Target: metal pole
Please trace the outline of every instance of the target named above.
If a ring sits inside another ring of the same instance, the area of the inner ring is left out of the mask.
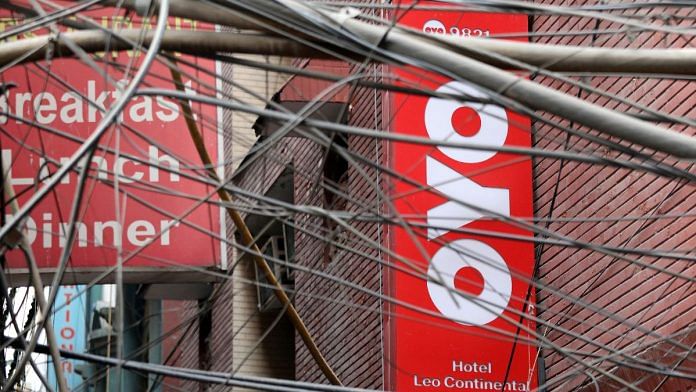
[[[696,159],[696,139],[594,104],[541,85],[492,66],[459,54],[428,41],[414,37],[394,29],[385,35],[387,28],[358,21],[352,15],[331,13],[321,13],[326,16],[351,33],[371,43],[381,42],[381,48],[405,57],[424,60],[473,84],[481,86],[502,96],[516,101],[530,108],[551,113],[605,133],[647,147],[683,158]]]
[[[567,72],[624,73],[659,73],[679,75],[696,75],[696,49],[650,49],[592,48],[528,43],[488,39],[438,36],[420,37],[434,45],[490,65],[510,68],[514,67],[495,58],[500,56],[552,71]],[[286,38],[265,35],[225,32],[191,31],[166,31],[161,46],[163,50],[174,51],[195,55],[208,55],[222,52],[270,55],[296,57],[327,58],[326,53]],[[64,41],[52,42],[53,36],[45,35],[6,43],[0,49],[0,67],[15,62],[19,64],[43,59],[53,43],[55,50],[53,57],[73,56]],[[103,49],[107,41],[113,51],[133,49],[130,43],[142,37],[142,46],[148,46],[152,39],[152,33],[143,34],[138,29],[125,29],[117,33],[119,37],[100,30],[85,30],[62,33],[61,37],[72,41],[87,52],[97,52]],[[336,52],[341,48],[330,47]],[[227,23],[233,27],[238,25]]]
[[[539,44],[501,40],[454,37],[448,36],[435,36],[441,46],[448,46],[480,61],[501,65],[498,61],[481,54],[480,51],[487,51],[533,65],[556,71],[564,71],[648,73],[696,74],[696,49],[632,49],[610,48],[592,48],[546,44]],[[189,0],[171,0],[171,14],[203,21],[208,23],[224,25],[241,29],[264,30],[262,26],[243,14],[229,7],[217,6],[203,1]],[[107,0],[104,4],[113,6],[119,3],[122,7],[135,10],[136,0]],[[275,27],[283,27],[274,21],[263,21]]]
[[[287,39],[256,34],[248,34],[224,32],[198,31],[193,32],[181,31],[166,31],[162,37],[161,44],[162,50],[179,52],[196,55],[211,55],[219,52],[261,54],[295,57],[318,57],[325,58],[329,55],[320,53],[316,50]],[[14,65],[41,60],[45,58],[47,51],[51,51],[54,58],[73,56],[72,52],[63,41],[53,42],[53,37],[49,35],[45,35],[32,38],[5,43],[0,46],[0,67],[10,64]],[[145,33],[137,29],[125,29],[118,32],[119,39],[113,35],[100,30],[85,30],[62,33],[61,37],[74,43],[85,51],[90,53],[102,51],[107,43],[112,51],[132,50],[133,46],[129,42],[139,42],[146,47],[150,45],[154,37],[152,32]]]

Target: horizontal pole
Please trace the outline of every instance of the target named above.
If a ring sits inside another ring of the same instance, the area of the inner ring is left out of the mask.
[[[499,57],[558,72],[625,73],[689,75],[696,75],[696,48],[652,49],[602,48],[532,43],[506,40],[455,37],[450,35],[431,35],[431,42],[435,45],[447,48],[471,58],[498,67],[515,68]],[[214,54],[220,52],[318,58],[329,57],[325,53],[288,39],[254,34],[241,34],[200,31],[168,31],[162,49],[196,55]],[[238,11],[209,3],[190,0],[172,0],[171,15],[234,28],[240,30],[264,30],[263,26]],[[13,60],[25,53],[49,42],[50,37],[43,36],[0,45],[0,65],[6,65],[8,58]],[[70,39],[80,41],[79,45],[88,52],[103,50],[108,34],[87,33],[84,29],[85,34],[65,33]],[[137,12],[136,0],[107,0],[102,4],[108,6],[118,6]],[[124,30],[118,33],[131,41],[139,42],[141,31]],[[132,49],[129,45],[117,39],[110,39],[114,50]],[[41,50],[23,61],[34,61],[45,57],[45,50]],[[401,30],[412,34],[418,31],[400,25]],[[93,46],[98,41],[101,47],[91,49],[83,45]],[[147,45],[151,37],[146,34],[143,46]],[[266,26],[271,25],[280,28],[271,21],[266,21]],[[72,55],[64,50],[62,56]]]
[[[658,73],[682,75],[696,75],[696,48],[648,49],[601,48],[531,43],[507,40],[456,37],[451,35],[432,35],[434,41],[437,45],[446,46],[455,51],[480,61],[496,66],[511,68],[510,64],[495,58],[500,56],[552,71],[567,72],[626,73]],[[198,0],[171,0],[171,15],[193,19],[213,24],[222,25],[244,30],[263,30],[263,26],[236,10]],[[117,5],[136,11],[136,0],[106,0],[105,5]],[[263,21],[268,25],[279,27],[274,21]],[[413,30],[402,26],[398,26],[403,29]],[[317,50],[314,55],[320,55]],[[155,0],[155,6],[159,3]]]
[[[324,12],[325,16],[332,18],[337,25],[367,42],[380,42],[380,48],[399,55],[407,59],[412,58],[427,62],[463,80],[484,88],[510,100],[520,103],[529,108],[554,114],[614,137],[656,150],[687,159],[696,159],[696,138],[658,126],[564,93],[514,74],[460,54],[427,40],[396,29],[387,32],[387,27],[369,24],[343,14]]]
[[[193,32],[169,30],[165,32],[161,44],[161,50],[202,56],[215,54],[219,52],[295,57],[328,57],[328,55],[319,53],[314,49],[286,39],[255,34],[250,34],[204,31]],[[52,51],[53,58],[72,57],[73,53],[62,39],[57,40],[50,34],[36,37],[0,44],[0,67],[15,62],[19,64],[46,59],[47,52]],[[127,42],[140,42],[145,47],[149,46],[153,37],[152,31],[144,33],[138,29],[125,29],[113,35],[100,30],[85,30],[63,33],[60,37],[73,42],[88,53],[102,52],[108,43],[111,51],[133,50],[133,46]]]

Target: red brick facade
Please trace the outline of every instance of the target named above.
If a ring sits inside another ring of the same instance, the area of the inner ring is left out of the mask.
[[[630,349],[629,354],[666,365],[675,363],[682,351],[667,343],[650,346],[649,342],[678,331],[686,331],[696,317],[696,293],[692,283],[594,251],[554,245],[538,245],[539,281],[554,290],[540,290],[538,300],[539,316],[556,327],[539,326],[539,331],[562,350],[579,350],[586,354],[607,355],[605,348]],[[378,250],[329,219],[298,212],[293,215],[296,264],[362,287],[360,291],[317,274],[296,271],[294,302],[322,352],[346,386],[381,389],[385,386],[383,303],[378,297],[365,292],[380,293],[383,289],[383,270],[376,261],[386,257]],[[541,218],[579,218],[551,222],[548,228],[561,235],[596,244],[689,252],[693,250],[696,225],[692,219],[672,216],[692,212],[696,201],[692,185],[640,171],[551,159],[534,159],[535,216]],[[331,196],[322,186],[327,150],[309,138],[288,137],[260,156],[250,154],[248,167],[236,173],[233,181],[236,186],[262,196],[278,177],[289,166],[293,171],[295,205],[342,209],[349,212],[384,211],[382,195],[387,177],[371,166],[355,160],[338,179],[339,192]],[[529,19],[535,42],[571,45],[615,47],[686,47],[694,43],[660,32],[616,34],[601,34],[621,26],[585,18],[541,15]],[[694,118],[696,114],[693,82],[617,76],[589,78],[570,76],[589,85],[673,115]],[[205,342],[210,348],[210,370],[233,371],[232,345],[236,331],[232,326],[235,290],[250,283],[230,280],[218,286],[219,294],[212,302],[212,332]],[[383,92],[361,87],[341,90],[338,101],[348,102],[348,124],[375,129],[388,129]],[[609,157],[626,159],[630,156],[602,147],[537,121],[533,127],[534,144],[537,148],[594,152]],[[542,350],[546,381],[554,382],[552,390],[569,390],[593,383],[576,364],[552,349]],[[314,382],[327,382],[296,333],[293,358],[278,358],[279,362],[292,363],[295,379]],[[385,143],[371,138],[348,137],[347,148],[351,153],[380,164],[386,164]],[[570,85],[537,75],[534,80],[600,105],[624,111],[627,106]],[[193,323],[181,349],[177,365],[200,368],[198,324]],[[627,257],[689,276],[694,276],[693,262],[633,255]],[[385,228],[375,222],[349,221],[354,228],[376,243],[385,244]],[[601,367],[631,382],[646,374],[626,367],[616,370],[612,361],[602,361]],[[286,99],[301,100],[306,80],[300,78],[284,87]],[[270,336],[280,345],[289,344],[291,326],[281,323]],[[545,36],[544,32],[598,29],[598,35]],[[658,219],[610,219],[605,222],[580,218],[621,218],[653,214],[669,216]],[[688,347],[696,342],[693,331],[673,338]],[[686,383],[671,379],[661,387],[665,390],[684,390]],[[558,294],[557,290],[591,304],[591,308],[571,303]],[[625,16],[641,12],[659,17],[661,9],[623,11]],[[598,342],[591,344],[558,330],[557,326]],[[653,376],[640,387],[650,389],[661,383],[661,377]],[[620,388],[603,378],[601,388]],[[682,362],[682,368],[694,367],[693,359]],[[197,306],[190,306],[186,316],[195,314]],[[324,236],[336,241],[335,246],[325,243]],[[289,374],[279,364],[277,375]],[[562,5],[581,5],[587,3],[571,1]],[[692,134],[694,129],[674,128]],[[320,88],[304,98],[311,99]],[[374,66],[361,71],[375,72]],[[228,238],[234,237],[230,224]]]
[[[689,282],[596,252],[565,247],[546,245],[541,252],[539,275],[542,282],[600,308],[602,312],[574,305],[549,292],[540,291],[541,316],[554,324],[615,349],[629,348],[637,342],[646,343],[679,331],[685,332],[696,317],[694,306],[696,292]],[[692,184],[632,170],[569,162],[547,159],[537,159],[534,166],[535,190],[535,216],[560,218],[603,217],[615,218],[648,215],[677,215],[692,212],[696,202]],[[691,218],[662,218],[664,219],[554,222],[548,228],[562,235],[582,241],[607,245],[680,251],[685,253],[693,250],[695,227]],[[651,32],[620,34],[601,34],[622,28],[619,24],[576,17],[538,16],[533,19],[532,30],[536,33],[567,31],[598,30],[597,36],[538,36],[536,42],[581,46],[646,48],[679,48],[693,45],[693,41],[674,34]],[[693,82],[649,78],[648,77],[572,77],[599,89],[673,115],[694,118],[696,103]],[[596,151],[605,156],[627,159],[628,154],[620,154],[573,136],[567,139],[564,133],[537,122],[534,134],[536,147],[559,150],[567,142],[568,149]],[[574,372],[567,384],[556,384],[562,390],[569,390],[590,381],[575,364],[558,353],[544,350],[548,380]],[[679,349],[667,343],[630,350],[631,355],[667,365],[677,363]],[[537,81],[603,106],[618,110],[627,110],[627,105],[538,76]],[[548,339],[566,350],[575,349],[594,354],[606,355],[607,351],[560,332],[548,331]],[[693,264],[689,261],[630,255],[628,257],[687,276],[694,276]],[[649,15],[658,20],[664,15],[677,9],[654,8],[621,12],[623,16]],[[616,374],[630,382],[640,379],[645,373],[623,367]],[[687,383],[671,377],[661,390],[685,390]],[[696,342],[694,331],[673,338],[688,347]],[[639,386],[651,391],[664,377],[653,376]],[[665,21],[687,27],[690,19]],[[602,388],[621,388],[602,379]],[[600,366],[613,371],[613,363],[604,360]],[[694,128],[673,127],[673,129],[694,134]],[[688,359],[681,366],[686,369],[694,363]],[[584,2],[563,2],[563,5],[582,5]],[[681,10],[677,15],[694,17],[695,13],[687,15]],[[624,319],[638,327],[634,328],[618,319]]]

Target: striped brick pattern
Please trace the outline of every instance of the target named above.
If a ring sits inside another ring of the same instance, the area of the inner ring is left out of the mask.
[[[216,294],[212,302],[212,332],[207,343],[210,349],[210,370],[229,372],[238,371],[242,374],[249,375],[286,378],[293,378],[293,365],[286,360],[292,356],[293,339],[291,330],[285,319],[280,321],[268,337],[260,339],[268,326],[272,324],[276,315],[259,314],[256,304],[256,286],[252,283],[255,278],[252,264],[245,257],[237,266],[229,280],[215,286]],[[221,89],[228,97],[258,108],[265,108],[265,99],[270,98],[285,81],[286,76],[241,66],[224,64],[220,70],[222,77],[228,81],[221,81]],[[221,130],[225,137],[225,176],[229,179],[239,166],[256,140],[252,127],[257,116],[223,109]],[[189,331],[183,335],[177,353],[168,364],[193,368],[204,368],[199,361],[198,317],[198,303],[182,301],[178,304]],[[279,172],[265,170],[275,163],[265,159],[252,167],[251,178],[274,178]],[[262,194],[272,182],[253,184],[239,184],[244,188]],[[245,59],[262,62],[287,64],[287,60],[257,56],[244,56]],[[181,382],[185,390],[209,390],[207,386],[199,383]],[[235,262],[237,254],[232,246],[228,246],[227,257],[229,267]],[[234,239],[234,227],[227,218],[227,239]],[[212,390],[229,390],[218,386]],[[277,153],[268,155],[277,158]]]
[[[379,264],[370,258],[378,259],[382,256],[379,251],[355,234],[338,225],[333,225],[317,218],[300,216],[295,218],[301,227],[318,227],[339,245],[332,246],[324,241],[300,235],[296,237],[296,261],[332,277],[328,280],[320,276],[303,273],[297,275],[296,286],[299,294],[296,300],[297,307],[305,319],[323,353],[344,384],[348,386],[379,389],[383,386],[382,353],[381,301],[374,295],[381,291],[381,270]],[[381,210],[379,195],[375,187],[381,187],[380,174],[364,163],[352,162],[349,166],[344,188],[349,197],[344,202],[338,201],[333,204],[352,212],[372,212]],[[348,93],[350,105],[349,124],[359,126],[381,129],[381,94],[370,89],[356,88]],[[298,379],[326,383],[326,379],[319,370],[300,340],[296,338],[296,363]],[[374,162],[382,160],[382,150],[380,141],[368,138],[352,137],[347,141],[350,151]],[[300,181],[296,178],[296,202],[317,205],[322,203],[321,187]],[[347,221],[356,231],[379,244],[384,231],[378,224]],[[304,154],[297,154],[295,164],[302,164],[298,160]],[[351,288],[348,284],[357,286],[362,289]],[[353,248],[349,252],[345,247]]]
[[[696,318],[696,289],[687,282],[600,252],[550,245],[539,246],[539,280],[550,288],[539,291],[540,331],[558,349],[541,351],[551,390],[566,391],[593,386],[576,361],[561,354],[561,350],[575,350],[591,355],[606,355],[606,348],[630,350],[630,355],[666,365],[677,364],[684,350],[667,343],[653,343],[658,337],[685,330]],[[384,244],[384,228],[374,223],[349,221],[356,234],[324,218],[298,213],[294,215],[296,263],[317,272],[295,272],[295,304],[324,355],[346,385],[379,389],[384,386],[382,304],[373,294],[382,291],[382,268],[371,258],[384,259],[378,250],[359,237],[358,233],[378,244]],[[696,225],[691,217],[680,218],[672,216],[693,212],[696,199],[691,185],[647,172],[544,158],[534,160],[535,217],[575,218],[551,222],[549,229],[563,236],[598,244],[687,252],[693,250]],[[287,165],[294,166],[295,204],[330,207],[322,183],[326,150],[312,140],[292,137],[282,141],[240,173],[235,183],[244,189],[263,194]],[[253,286],[239,281],[223,284],[213,312],[212,369],[232,371],[252,346],[269,320],[252,318],[255,300]],[[572,16],[540,15],[530,19],[535,42],[570,45],[616,47],[686,47],[694,44],[674,35],[655,32],[611,33],[621,25]],[[592,86],[678,116],[695,118],[694,82],[615,76],[587,78],[570,76]],[[384,210],[379,190],[386,189],[380,172],[358,161],[352,162],[340,185],[349,197],[334,196],[332,204],[350,212]],[[590,152],[604,157],[637,160],[626,154],[568,134],[537,120],[532,134],[536,148]],[[359,87],[347,94],[350,124],[378,129],[388,129],[388,118],[383,117],[382,94]],[[279,332],[241,369],[244,374],[278,375],[288,369],[273,363],[273,352],[293,338]],[[298,336],[294,336],[294,376],[300,380],[327,383]],[[630,110],[623,103],[538,74],[533,80],[600,105],[619,110]],[[369,138],[351,137],[347,140],[349,150],[373,162],[386,163],[383,143]],[[693,262],[628,254],[631,259],[693,277]],[[198,368],[196,326],[182,345],[180,364]],[[600,367],[631,382],[641,379],[646,374],[604,360]],[[309,85],[288,83],[285,98],[310,99],[321,89]],[[235,133],[251,127],[249,116],[225,113],[225,121]],[[248,140],[247,147],[233,153],[231,143],[226,146],[233,162],[239,162],[254,138],[238,135],[232,143]],[[234,278],[254,279],[248,262],[241,262]],[[687,165],[644,149],[644,154],[685,169]],[[641,12],[659,17],[665,8],[622,11],[627,17]],[[689,348],[696,340],[694,333],[676,336],[674,340]],[[685,390],[685,383],[670,378],[661,390]],[[595,2],[547,0],[537,3],[578,6]],[[661,377],[647,377],[640,387],[649,390],[660,384]],[[597,35],[549,35],[545,33],[597,30]],[[604,377],[598,380],[603,390],[621,389]],[[658,219],[622,219],[650,214],[669,216]],[[567,126],[578,126],[545,113],[538,114]],[[695,367],[691,358],[678,365],[685,369]],[[577,297],[587,305],[573,304],[567,297]],[[674,126],[675,130],[691,134],[695,130]],[[327,236],[338,243],[332,246],[324,240]],[[603,222],[583,218],[612,218]],[[197,307],[191,306],[186,314],[192,314]],[[342,245],[355,248],[354,252],[345,250]]]
[[[685,330],[696,317],[696,291],[688,282],[599,252],[549,245],[543,247],[540,263],[540,277],[543,283],[585,302],[587,306],[573,305],[558,292],[542,290],[539,297],[542,318],[556,326],[583,336],[583,340],[552,328],[539,328],[553,344],[564,350],[578,350],[592,354],[606,355],[606,346],[615,349],[631,349],[630,354],[668,366],[676,364],[679,358],[669,350],[684,351],[668,343],[654,344],[658,337]],[[648,173],[613,167],[564,162],[562,170],[559,160],[536,159],[534,166],[535,190],[535,215],[542,217],[567,218],[607,217],[614,218],[649,215],[693,213],[695,200],[692,185]],[[691,217],[641,220],[581,221],[552,222],[550,229],[564,236],[598,244],[687,252],[693,251],[695,223]],[[598,36],[537,36],[536,42],[583,46],[646,48],[684,47],[692,44],[671,34],[655,32],[604,34],[622,26],[578,17],[541,16],[534,18],[532,30],[536,33],[598,29]],[[591,86],[673,115],[693,118],[696,113],[693,82],[630,77],[596,77],[589,79],[575,77]],[[604,157],[629,159],[628,155],[573,136],[567,139],[565,134],[540,122],[535,122],[535,147],[549,149],[563,149],[566,142],[569,150],[592,152]],[[548,381],[553,382],[556,390],[569,390],[591,382],[577,363],[554,350],[544,350],[544,356]],[[590,93],[549,78],[537,77],[537,81],[582,98],[593,103],[621,111],[637,111],[616,100]],[[694,276],[693,264],[682,260],[627,255],[632,259],[677,273]],[[626,368],[616,369],[611,361],[603,361],[600,367],[631,382],[644,378],[646,373]],[[626,11],[619,14],[629,17],[639,13],[659,16],[665,8]],[[696,334],[679,335],[673,339],[687,347],[696,342]],[[641,383],[639,388],[650,390],[662,380],[654,375]],[[665,390],[676,390],[686,385],[673,378],[661,387]],[[599,380],[603,388],[621,388],[604,377]],[[552,2],[572,6],[594,3],[583,1]],[[650,151],[642,152],[670,164],[674,162]],[[672,129],[693,135],[694,130],[676,126]],[[693,367],[692,359],[680,364],[684,368]]]

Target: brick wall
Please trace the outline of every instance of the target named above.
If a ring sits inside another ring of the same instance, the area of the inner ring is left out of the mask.
[[[260,314],[257,310],[253,267],[247,258],[243,258],[225,282],[215,285],[215,293],[209,305],[212,310],[212,332],[202,343],[209,351],[209,365],[201,364],[202,354],[199,339],[199,320],[200,308],[197,302],[179,301],[174,305],[182,314],[182,320],[188,331],[181,335],[177,350],[168,364],[193,368],[207,368],[211,370],[228,372],[239,371],[240,374],[272,377],[293,378],[294,368],[286,359],[292,352],[292,332],[286,320],[280,320],[269,337],[261,338],[267,327],[274,323],[274,315]],[[227,80],[221,82],[221,88],[228,97],[261,109],[265,107],[265,99],[269,99],[285,81],[288,76],[234,64],[223,64],[220,70],[222,77]],[[225,175],[229,180],[256,141],[252,126],[257,116],[223,109],[221,130],[225,137]],[[271,164],[263,161],[254,166],[254,175],[269,179],[275,174],[266,170]],[[287,64],[287,60],[260,56],[240,56],[247,60],[277,64]],[[227,246],[228,267],[232,267],[238,255],[233,246]],[[181,382],[182,387],[187,390],[206,390],[207,386],[191,382]],[[234,237],[234,226],[226,219],[227,238],[231,241]],[[249,186],[250,190],[263,193],[265,183],[260,183],[255,186]],[[229,390],[218,386],[210,390]]]
[[[346,385],[379,389],[382,385],[381,302],[374,297],[314,273],[295,271],[294,303],[325,357]],[[272,320],[256,311],[256,296],[252,264],[245,256],[234,269],[233,280],[218,286],[219,296],[213,302],[213,331],[210,339],[212,370],[232,372],[255,346],[255,351],[240,370],[241,374],[292,377],[294,372],[297,379],[316,382],[327,382],[297,334],[292,341],[293,331],[284,319],[259,347],[254,345]],[[328,194],[324,187],[324,165],[328,150],[309,138],[286,137],[263,154],[248,156],[242,164],[246,167],[235,174],[234,184],[254,194],[265,194],[276,179],[289,165],[293,168],[295,204],[326,206]],[[361,286],[377,294],[381,289],[380,268],[378,263],[341,249],[341,245],[354,246],[360,241],[324,218],[299,213],[293,216],[295,231],[295,262],[302,266]],[[333,208],[354,211],[377,208],[381,202],[373,186],[379,186],[379,174],[365,164],[355,164],[340,180],[349,197],[341,194],[333,197]],[[349,122],[354,125],[381,128],[381,95],[371,90],[342,88],[334,98],[345,101],[350,94]],[[381,159],[381,143],[367,138],[352,138],[347,141],[348,149],[370,159]],[[188,356],[180,360],[179,365],[197,367],[196,325],[185,343]],[[308,90],[299,77],[297,83],[292,82],[283,87],[284,95],[300,99]],[[382,228],[374,224],[348,222],[367,237],[379,239]],[[377,258],[381,255],[374,248],[360,244],[356,250]],[[286,356],[288,346],[293,349],[295,369],[288,369]],[[244,126],[251,130],[251,123],[239,124],[226,116],[225,123],[232,123],[236,133]],[[332,246],[321,240],[331,230],[338,245]],[[257,200],[237,198],[244,205],[258,205]]]
[[[311,274],[301,273],[296,279],[296,287],[299,293],[311,293],[312,296],[297,295],[297,306],[315,337],[323,353],[344,384],[355,387],[380,389],[382,385],[381,303],[378,298],[339,282]],[[377,249],[358,239],[357,235],[346,230],[339,225],[323,219],[299,215],[297,219],[298,226],[317,226],[338,244],[333,246],[323,241],[298,234],[296,242],[297,262],[340,280],[344,280],[374,293],[381,292],[381,270],[379,264],[370,258],[380,259],[381,255]],[[380,210],[380,199],[374,186],[381,187],[380,174],[363,163],[350,162],[348,172],[342,179],[347,197],[337,196],[327,208],[344,209],[351,212]],[[350,106],[349,125],[381,129],[381,94],[366,88],[351,89],[348,94]],[[300,341],[296,336],[296,362],[298,379],[315,382],[327,382]],[[352,137],[346,140],[350,151],[377,162],[382,159],[381,142],[369,138]],[[315,183],[303,179],[296,182],[296,203],[321,205],[325,202],[322,188]],[[353,228],[374,241],[381,242],[382,227],[374,223],[347,221]],[[313,164],[315,157],[297,153],[295,160],[296,167]],[[360,252],[370,257],[359,256]]]
[[[578,350],[591,354],[606,354],[601,345],[622,349],[656,339],[649,334],[665,335],[685,329],[696,317],[693,305],[696,295],[692,284],[600,253],[559,246],[539,246],[540,280],[554,289],[538,292],[542,319],[596,341],[595,345],[551,328],[540,327],[540,331],[561,350]],[[296,272],[294,302],[325,357],[347,386],[381,389],[383,385],[382,303],[375,297],[335,281],[342,279],[372,292],[382,291],[381,268],[372,258],[383,258],[379,251],[329,219],[299,213],[294,215],[296,262],[319,273]],[[665,215],[692,213],[696,200],[690,184],[634,170],[547,159],[534,159],[535,216],[558,218],[618,218],[650,214]],[[294,168],[295,204],[330,207],[351,212],[383,210],[380,194],[374,186],[384,187],[382,175],[364,163],[352,162],[338,185],[349,197],[327,195],[323,187],[323,165],[327,155],[325,149],[310,139],[291,137],[278,144],[238,175],[237,185],[262,195],[289,163]],[[695,229],[693,219],[666,217],[656,219],[567,220],[550,222],[549,230],[584,241],[611,245],[686,251],[693,247]],[[221,295],[213,304],[212,369],[231,371],[250,348],[268,319],[244,323],[253,315],[255,295],[248,284],[236,280],[221,285]],[[678,116],[694,117],[693,82],[614,76],[589,79],[573,76],[577,80]],[[610,47],[684,47],[694,44],[669,34],[656,33],[537,36],[535,42]],[[534,143],[536,148],[590,151],[607,157],[629,159],[628,155],[599,146],[536,121],[534,125]],[[377,129],[389,127],[382,117],[382,95],[372,90],[358,87],[349,92],[349,124]],[[553,350],[542,351],[548,379],[554,390],[569,390],[586,384],[588,379],[575,363]],[[534,33],[595,29],[601,32],[619,27],[604,21],[598,25],[586,18],[558,16],[535,16],[529,25]],[[294,373],[298,380],[327,383],[298,336],[294,337]],[[538,75],[535,80],[592,102],[622,111],[626,105]],[[346,144],[352,152],[384,164],[384,146],[377,140],[349,136]],[[272,363],[273,345],[289,337],[281,334],[242,369],[243,374],[275,374]],[[632,255],[628,257],[693,277],[694,267],[685,261]],[[677,360],[668,343],[630,351],[646,359],[667,364]],[[348,221],[355,230],[378,243],[383,243],[384,228],[374,223]],[[179,364],[197,368],[196,326],[192,328]],[[250,128],[251,118],[236,114],[224,118],[235,132]],[[611,362],[602,362],[602,367],[630,381],[645,375],[625,368],[616,371]],[[591,310],[570,302],[553,290],[576,297],[606,311]],[[242,260],[233,277],[252,280],[248,262]],[[291,83],[285,87],[295,99],[312,99]],[[692,333],[675,338],[689,347],[696,339]],[[662,387],[673,391],[684,386],[672,378]],[[656,386],[661,379],[653,376],[642,385],[647,389]],[[367,257],[345,250],[342,245],[350,246]],[[580,5],[586,2],[548,2],[557,4]],[[334,246],[321,239],[327,236],[337,242]],[[638,329],[616,320],[620,319],[638,325]],[[644,151],[670,164],[669,159]],[[236,163],[243,155],[231,153]],[[575,125],[540,113],[566,125]],[[682,367],[694,366],[693,362],[685,361]],[[659,15],[660,9],[648,10]],[[322,278],[323,273],[336,279]]]
[[[604,310],[606,314],[571,303],[553,292],[541,291],[539,298],[543,318],[592,340],[598,344],[591,344],[552,329],[540,328],[550,340],[564,350],[579,350],[592,354],[607,354],[599,345],[605,345],[615,349],[627,349],[640,343],[645,344],[676,331],[684,331],[696,316],[693,306],[696,296],[693,286],[686,281],[596,252],[557,246],[545,246],[541,249],[540,274],[542,282]],[[615,218],[649,215],[692,213],[695,200],[692,186],[683,182],[633,170],[538,158],[534,164],[535,216],[561,218],[604,217]],[[694,250],[694,221],[688,217],[641,220],[579,221],[553,222],[550,230],[583,241],[618,246],[685,251]],[[598,29],[598,36],[538,36],[536,42],[583,46],[647,48],[686,47],[694,44],[674,35],[657,32],[601,34],[622,27],[617,24],[577,17],[539,16],[533,19],[532,30],[537,33],[565,30],[575,31]],[[696,102],[693,82],[664,80],[649,78],[612,76],[587,78],[573,77],[592,86],[677,116],[694,118]],[[628,159],[628,156],[573,136],[569,138],[547,125],[535,122],[535,147],[549,149],[562,149],[564,144],[575,151],[591,151],[606,157]],[[554,384],[561,390],[568,390],[590,382],[578,365],[556,351],[544,350],[548,381],[554,382],[568,375],[567,383]],[[633,355],[669,366],[678,360],[674,353],[684,351],[666,343],[629,351]],[[600,105],[626,111],[626,105],[547,78],[537,77],[537,81]],[[629,255],[633,259],[689,276],[694,274],[693,264],[682,260]],[[640,13],[660,18],[664,7],[620,12],[622,16],[633,17]],[[615,374],[631,382],[646,375],[638,371],[622,368]],[[689,333],[673,339],[688,347],[696,341],[696,335]],[[662,388],[676,391],[685,385],[671,378]],[[639,388],[653,389],[662,378],[650,377]],[[575,1],[552,3],[577,6],[595,2]],[[598,381],[604,388],[617,387],[603,378]],[[603,361],[601,367],[614,372],[612,362]],[[673,129],[693,134],[694,130],[674,125]],[[643,152],[660,160],[671,161],[649,151]],[[693,362],[687,360],[682,366],[693,366]]]

